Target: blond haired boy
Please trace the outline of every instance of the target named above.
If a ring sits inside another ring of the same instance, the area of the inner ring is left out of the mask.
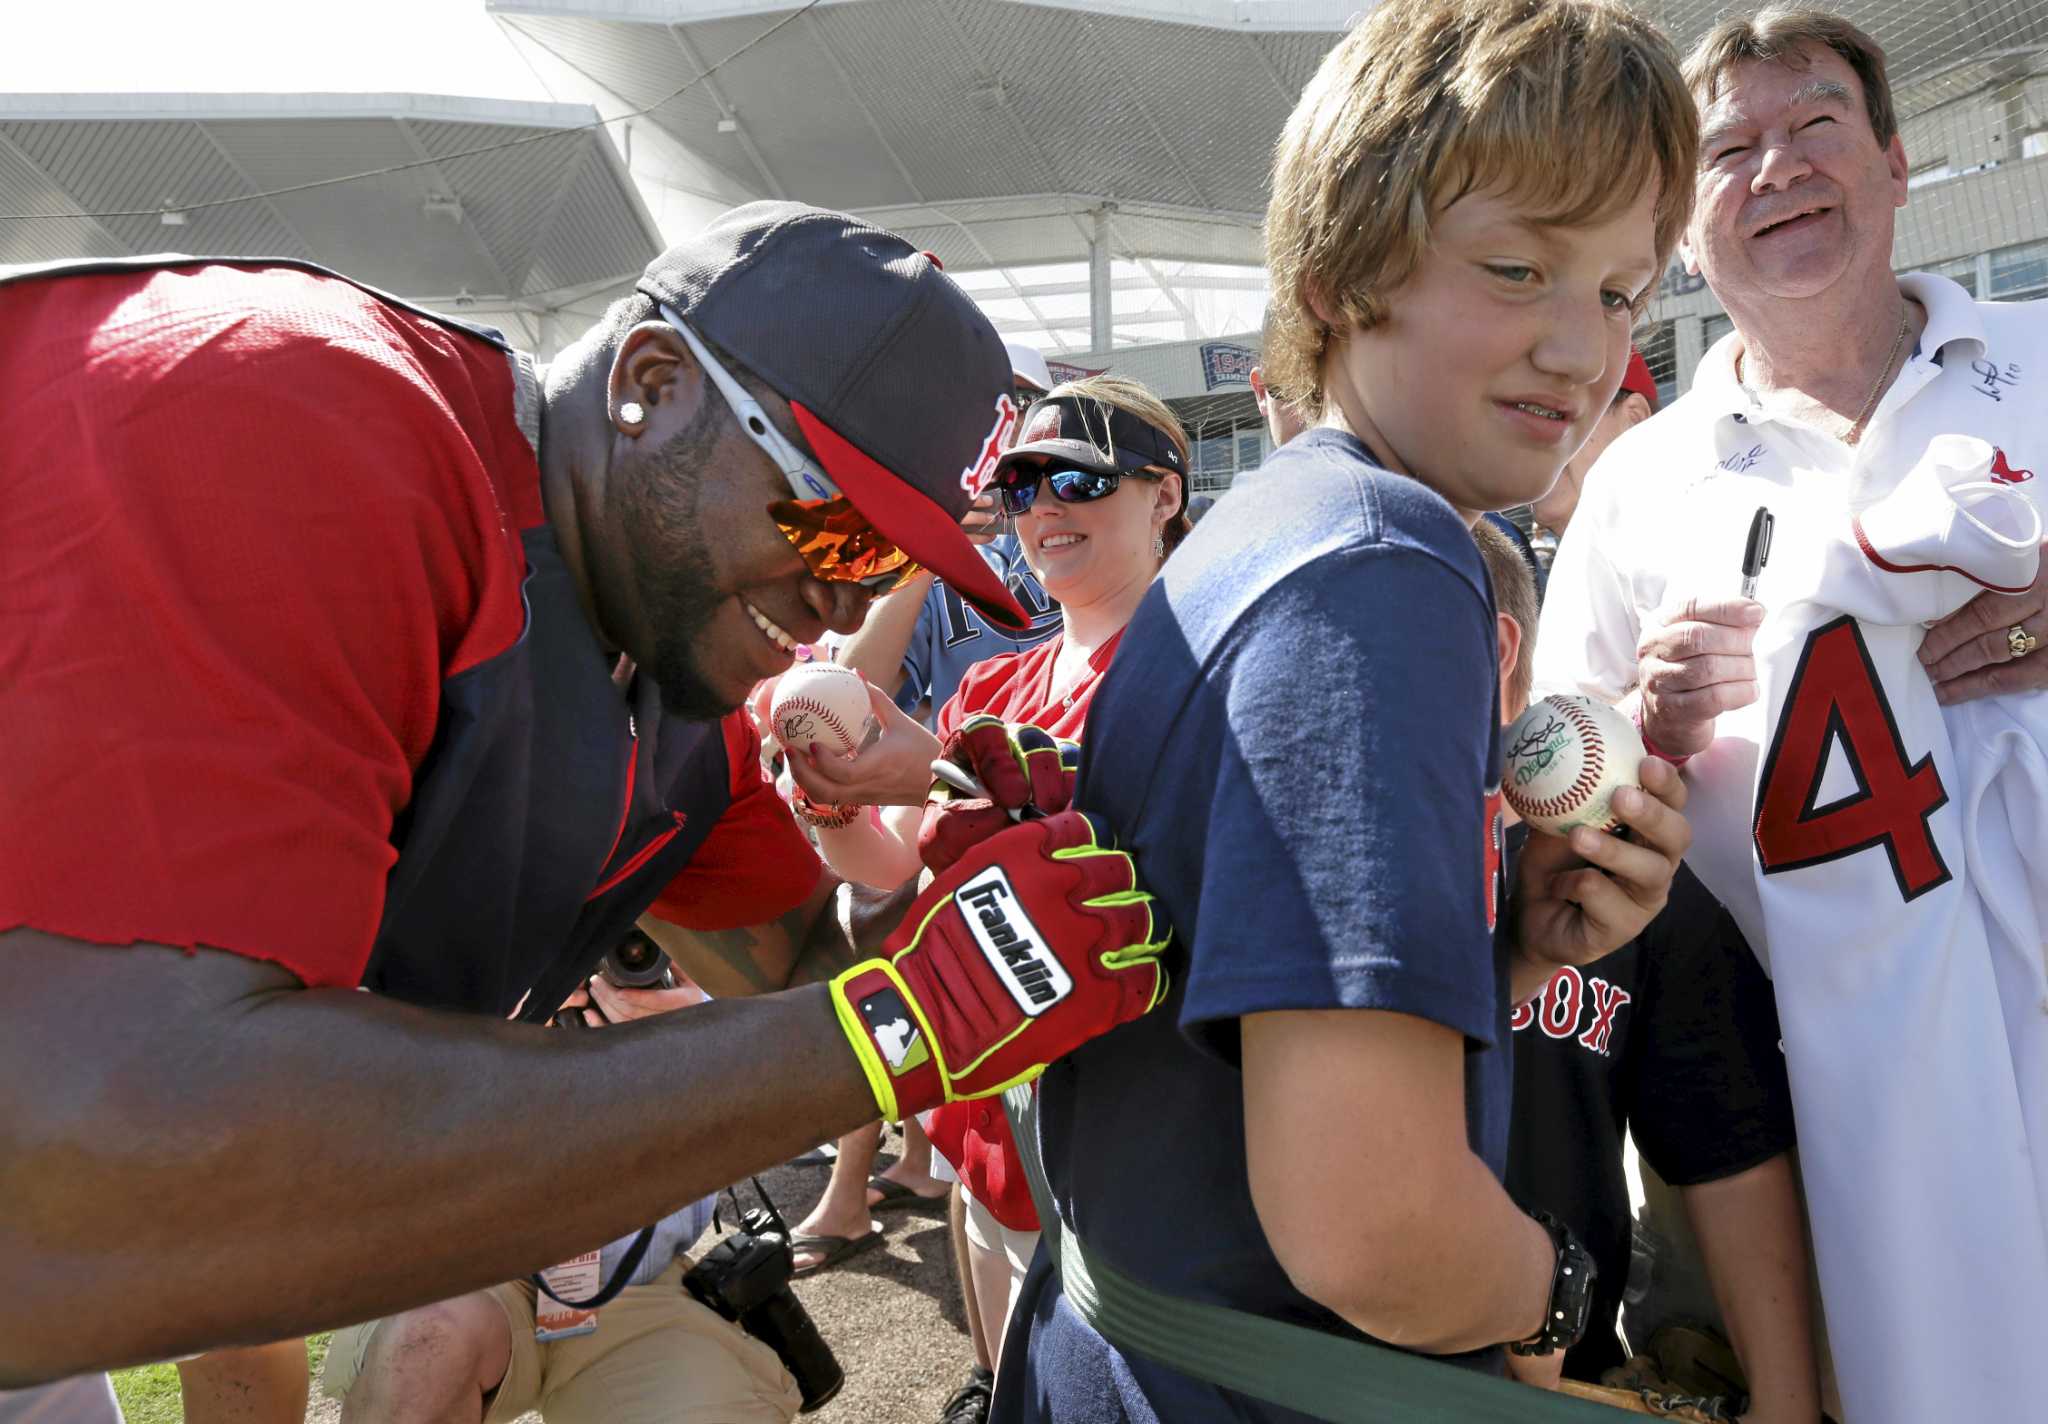
[[[1040,1142],[1065,1243],[1164,1294],[1501,1372],[1506,1343],[1553,1349],[1571,1335],[1583,1253],[1514,1205],[1499,1184],[1508,1122],[1508,996],[1630,940],[1660,906],[1687,838],[1676,774],[1656,763],[1620,807],[1635,836],[1535,837],[1496,949],[1498,691],[1491,589],[1468,529],[1479,513],[1540,496],[1610,402],[1629,355],[1629,330],[1687,219],[1696,137],[1694,110],[1666,41],[1629,12],[1587,0],[1388,0],[1326,57],[1279,142],[1267,228],[1276,318],[1264,376],[1320,421],[1232,491],[1168,564],[1132,623],[1093,710],[1076,798],[1125,834],[1182,947],[1164,1009],[1053,1066],[1039,1089]],[[1301,1419],[1259,1388],[1229,1389],[1109,1338],[1124,1333],[1040,1253],[1013,1315],[993,1416],[1004,1424]]]

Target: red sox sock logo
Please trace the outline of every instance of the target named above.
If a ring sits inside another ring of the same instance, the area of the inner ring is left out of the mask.
[[[1993,478],[2007,483],[2016,484],[2033,478],[2034,472],[2028,469],[2015,469],[2009,463],[2006,455],[2002,448],[1995,447],[1991,473]]]
[[[1018,418],[1018,411],[1009,394],[1005,392],[996,398],[994,421],[972,464],[963,468],[960,478],[961,485],[970,495],[979,496],[995,469],[998,459],[1007,447]]]

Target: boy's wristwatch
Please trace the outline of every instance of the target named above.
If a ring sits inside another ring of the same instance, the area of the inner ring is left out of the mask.
[[[1584,1332],[1590,1312],[1592,1289],[1597,1273],[1595,1263],[1562,1220],[1549,1213],[1538,1209],[1529,1213],[1550,1235],[1556,1251],[1556,1263],[1542,1326],[1531,1338],[1508,1345],[1513,1354],[1528,1356],[1545,1355],[1572,1347]]]

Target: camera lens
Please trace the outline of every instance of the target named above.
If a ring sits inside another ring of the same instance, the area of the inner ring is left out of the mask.
[[[801,1413],[813,1412],[835,1397],[844,1383],[844,1370],[795,1294],[785,1289],[743,1315],[740,1323],[747,1332],[774,1349],[796,1382],[802,1398]]]
[[[645,933],[636,929],[623,938],[606,956],[599,971],[607,981],[620,988],[675,988],[670,959]]]
[[[642,972],[654,966],[660,959],[663,953],[644,932],[635,930],[613,950],[613,958],[621,967],[634,972]]]

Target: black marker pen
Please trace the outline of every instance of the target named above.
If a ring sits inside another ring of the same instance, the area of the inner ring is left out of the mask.
[[[1753,517],[1749,530],[1742,561],[1742,576],[1741,593],[1744,598],[1753,598],[1757,579],[1768,559],[1774,523],[1774,517],[1767,508],[1760,506]]]

